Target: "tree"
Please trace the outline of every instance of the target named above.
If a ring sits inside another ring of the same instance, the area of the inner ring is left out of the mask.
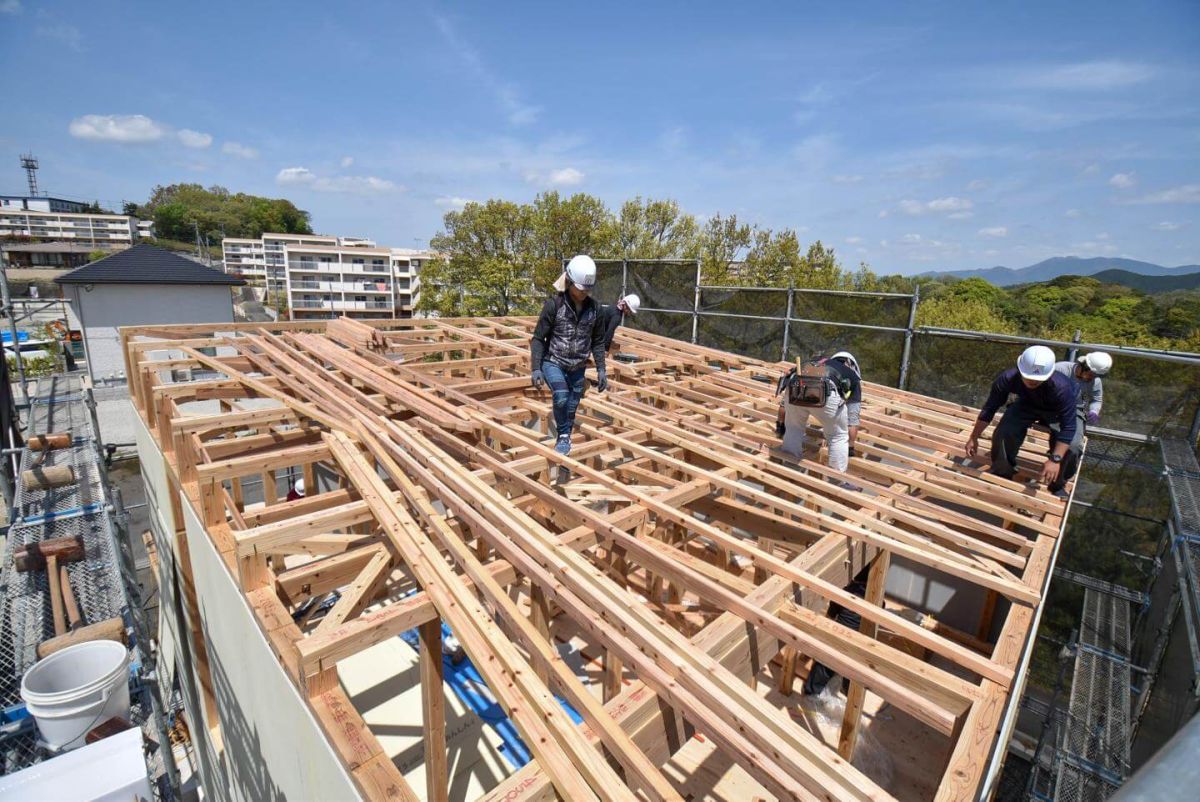
[[[198,184],[174,184],[155,187],[148,202],[141,207],[131,204],[139,216],[153,218],[157,235],[162,238],[189,241],[194,240],[197,226],[201,235],[213,241],[220,241],[224,236],[256,238],[267,232],[312,234],[308,212],[298,209],[290,200],[266,198],[242,193],[232,194],[225,187],[213,186],[206,189]]]
[[[799,271],[801,262],[799,241],[795,232],[788,228],[776,233],[768,229],[758,229],[753,232],[751,247],[745,257],[745,265],[739,281],[753,287],[787,287]]]
[[[444,230],[431,239],[431,248],[444,256],[430,262],[422,268],[422,289],[417,311],[439,315],[495,315],[528,314],[535,312],[542,294],[537,291],[534,276],[536,262],[546,260],[544,243],[539,254],[536,214],[533,207],[500,200],[490,200],[485,203],[469,203],[460,211],[448,211],[443,218]]]
[[[690,258],[699,258],[701,262],[701,272],[703,281],[708,284],[722,284],[730,281],[730,264],[740,260],[752,244],[753,229],[750,225],[740,223],[735,215],[724,216],[716,214],[706,222],[692,251],[684,255]]]
[[[599,259],[612,256],[615,227],[612,215],[602,201],[584,193],[577,193],[564,201],[555,190],[538,195],[527,212],[532,216],[533,234],[533,281],[536,286],[546,286],[554,281],[562,270],[563,261],[579,254],[587,254]]]
[[[616,222],[615,241],[615,256],[624,259],[638,259],[647,260],[680,258],[696,250],[699,228],[693,215],[683,213],[675,200],[644,200],[640,196],[623,204]]]

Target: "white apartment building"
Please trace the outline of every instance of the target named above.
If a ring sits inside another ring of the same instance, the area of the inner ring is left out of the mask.
[[[314,245],[288,244],[284,248],[288,305],[294,320],[337,317],[343,315],[359,318],[389,318],[395,315],[396,299],[391,250],[360,245]]]
[[[250,283],[264,287],[270,292],[285,292],[293,319],[329,318],[344,313],[354,317],[412,317],[418,295],[422,263],[433,256],[429,251],[378,247],[374,240],[354,237],[266,233],[259,239],[227,238],[222,242],[226,272],[239,275]]]
[[[109,248],[120,248],[132,246],[147,232],[152,236],[152,226],[144,229],[138,219],[125,215],[56,212],[41,211],[4,206],[0,208],[0,238],[7,237],[29,238],[45,241],[62,241]]]

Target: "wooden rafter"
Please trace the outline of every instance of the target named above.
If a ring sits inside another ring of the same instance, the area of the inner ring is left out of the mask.
[[[122,330],[132,397],[231,572],[251,600],[285,672],[304,694],[365,797],[412,794],[368,732],[362,743],[343,744],[348,702],[337,687],[336,661],[416,626],[420,632],[426,749],[443,748],[439,620],[452,628],[531,748],[536,762],[496,790],[506,799],[532,798],[550,789],[569,799],[679,799],[681,790],[661,767],[686,741],[681,722],[705,735],[768,796],[809,799],[890,799],[889,793],[850,765],[867,692],[900,708],[945,741],[949,764],[929,797],[966,800],[978,793],[1000,721],[1012,698],[1064,515],[1063,502],[1024,480],[999,479],[959,452],[976,410],[867,383],[858,451],[846,478],[823,465],[817,436],[802,459],[774,450],[775,382],[785,367],[622,328],[606,396],[590,391],[580,406],[579,433],[571,457],[556,454],[545,439],[549,397],[527,386],[529,318],[503,318],[162,327]],[[820,661],[851,680],[840,742],[824,743],[755,690],[756,678],[782,653],[786,689],[801,656]],[[975,589],[1004,620],[994,643],[941,624],[885,597],[883,576],[894,560]],[[602,703],[558,657],[553,634],[560,622],[599,645],[604,656]],[[275,499],[274,479],[286,471],[306,478],[307,498]],[[426,767],[431,799],[446,798],[446,765],[436,754]],[[848,629],[822,614],[831,602],[862,615],[862,631]],[[875,564],[865,600],[842,588],[872,558]],[[1034,432],[1017,464],[1034,467],[1047,437]],[[563,695],[585,718],[576,728],[551,695]],[[247,505],[247,486],[262,477],[264,505]],[[176,382],[179,370],[203,370],[200,382]],[[954,663],[953,674],[932,663],[926,654]]]

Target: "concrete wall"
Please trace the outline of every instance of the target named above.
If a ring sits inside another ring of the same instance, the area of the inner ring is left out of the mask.
[[[163,456],[139,416],[135,419],[136,437],[158,537],[161,575],[160,630],[164,654],[174,655],[207,798],[232,802],[268,800],[359,800],[353,781],[325,739],[318,723],[278,662],[250,609],[189,503],[172,495]],[[201,676],[195,652],[194,632],[201,633],[208,660],[208,679]],[[198,620],[191,619],[182,584],[189,575],[194,582]],[[182,537],[174,531],[171,503],[180,504],[185,524]],[[205,705],[203,686],[211,687],[212,706]],[[209,733],[220,732],[219,744]],[[210,720],[208,709],[215,711],[215,720]]]
[[[117,329],[122,326],[224,322],[233,321],[232,289],[226,285],[157,285],[113,284],[91,285],[63,284],[64,293],[71,301],[82,325],[90,375],[96,383],[124,372],[124,360]]]

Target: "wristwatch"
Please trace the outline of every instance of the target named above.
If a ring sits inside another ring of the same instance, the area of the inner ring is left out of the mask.
[[[1053,454],[1049,456],[1049,461],[1055,463],[1061,463],[1063,459],[1062,455],[1057,454]]]

